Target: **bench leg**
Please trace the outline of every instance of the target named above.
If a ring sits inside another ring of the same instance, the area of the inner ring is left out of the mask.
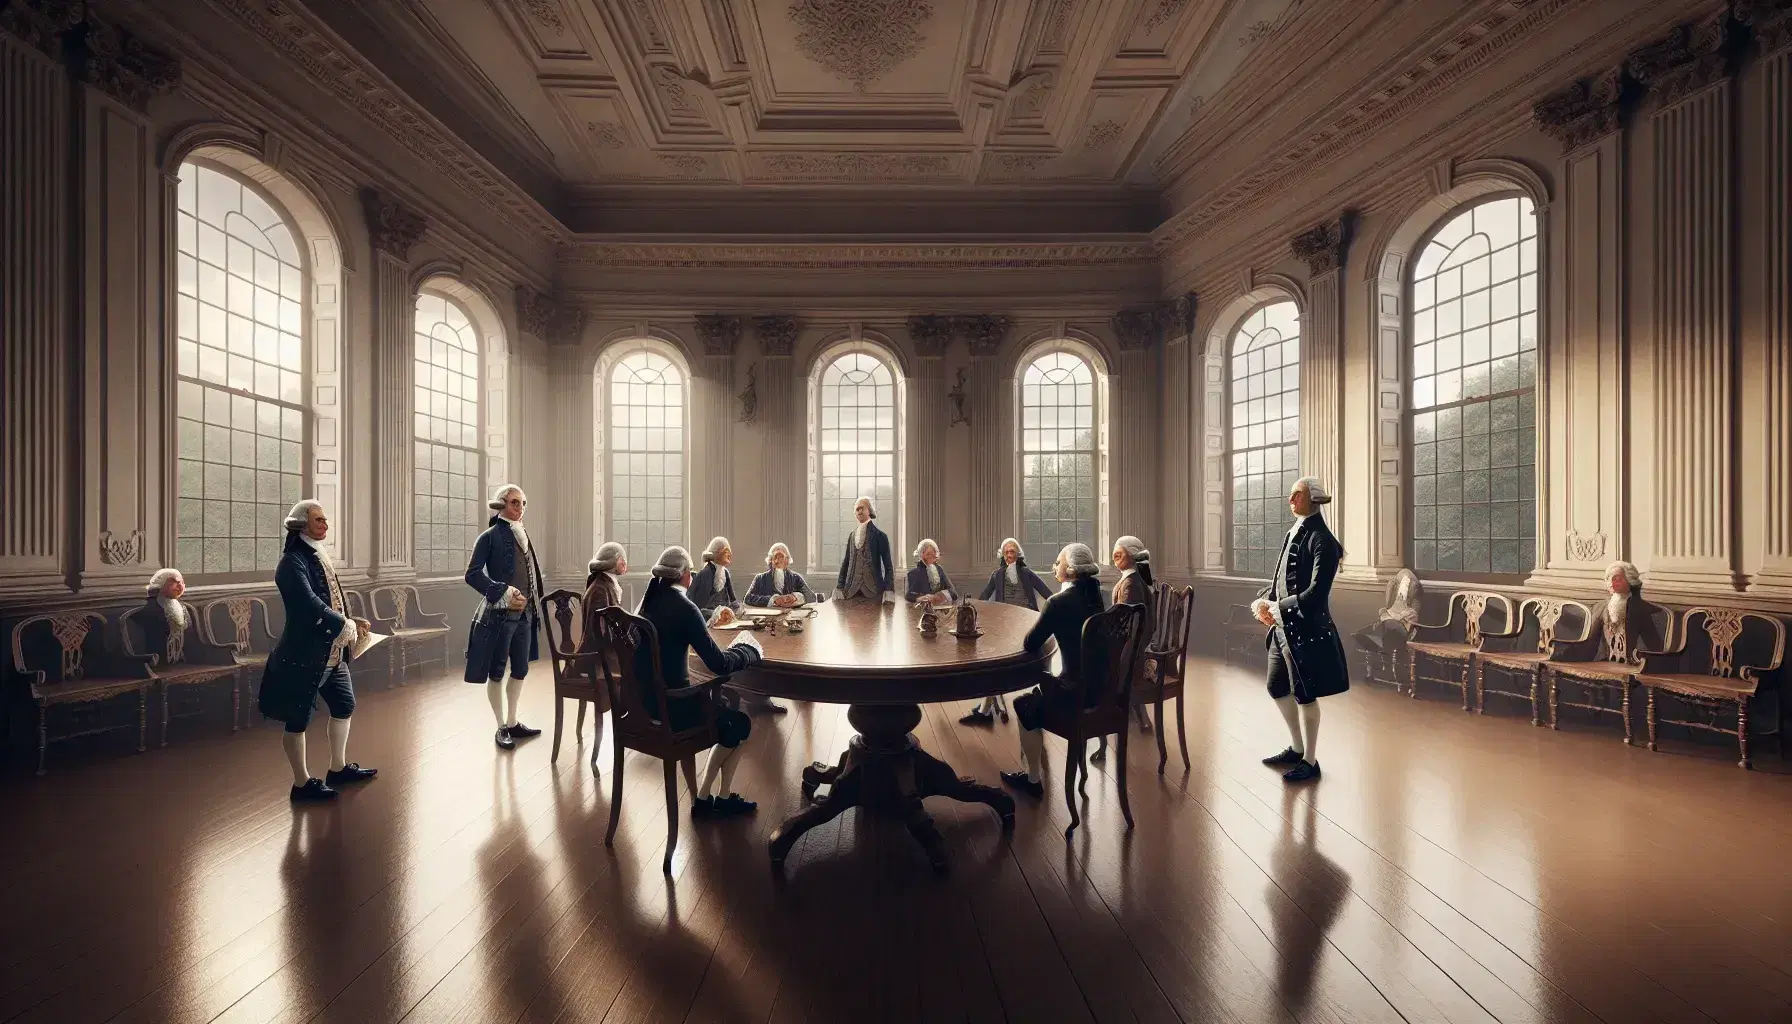
[[[233,733],[238,731],[241,711],[242,680],[240,676],[232,678],[233,713],[232,724]]]
[[[1540,723],[1539,691],[1544,673],[1544,668],[1540,664],[1533,674],[1530,686],[1530,699],[1533,727],[1537,727]]]
[[[46,774],[47,737],[47,708],[45,704],[39,703],[37,710],[38,762],[36,772],[36,776],[42,776]]]
[[[1462,709],[1466,714],[1470,709],[1469,698],[1470,674],[1471,670],[1468,663],[1465,663],[1459,672],[1459,680],[1462,692]]]
[[[1654,752],[1657,748],[1657,718],[1655,692],[1653,688],[1648,688],[1646,695],[1646,715],[1647,749]]]
[[[1485,680],[1485,666],[1471,662],[1468,670],[1473,677],[1475,692],[1475,714],[1484,714]]]
[[[1748,717],[1747,700],[1744,698],[1737,701],[1737,715],[1738,719],[1737,732],[1740,753],[1739,768],[1748,769],[1752,768],[1748,747]]]
[[[1631,691],[1631,686],[1628,681],[1621,683],[1621,712],[1623,717],[1624,731],[1624,742],[1626,746],[1634,745],[1630,695]]]
[[[1559,679],[1553,675],[1548,684],[1549,726],[1552,730],[1559,730],[1559,716],[1558,695]]]

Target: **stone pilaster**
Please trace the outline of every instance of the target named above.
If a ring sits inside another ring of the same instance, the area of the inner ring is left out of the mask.
[[[962,317],[957,327],[967,340],[971,360],[970,393],[966,403],[971,432],[970,494],[972,563],[977,565],[983,557],[993,558],[999,542],[1019,527],[1013,490],[1017,467],[1014,434],[1014,370],[1002,352],[1011,327],[1010,319],[995,314]]]
[[[1344,428],[1344,387],[1342,283],[1354,217],[1348,212],[1295,236],[1291,242],[1291,254],[1305,263],[1309,270],[1307,318],[1301,329],[1300,423],[1302,475],[1315,475],[1340,498],[1325,512],[1335,533],[1343,535],[1354,505],[1358,510],[1364,506],[1344,491],[1342,447]],[[1373,575],[1367,552],[1352,556],[1347,547],[1346,562],[1340,571],[1355,570],[1363,575]]]
[[[793,353],[801,325],[793,316],[755,316],[753,326],[761,348],[761,360],[757,375],[758,404],[755,418],[765,432],[761,451],[761,507],[758,521],[764,534],[751,550],[763,551],[780,539],[793,548],[793,564],[814,567],[818,553],[799,549],[807,547],[808,525],[803,518],[809,505],[797,500],[802,491],[792,490],[815,478],[812,466],[805,478],[793,479],[793,465],[787,453],[804,450],[795,443],[809,419],[793,400]],[[816,585],[829,586],[826,580]]]
[[[950,317],[916,315],[908,318],[907,327],[916,355],[916,375],[909,388],[908,444],[913,455],[907,470],[906,519],[913,539],[937,535],[944,524],[945,513],[944,490],[937,475],[945,462],[945,435],[951,417],[944,378],[944,356],[955,329]],[[969,552],[959,553],[959,562],[964,562]],[[905,553],[897,552],[897,562],[901,562]]]
[[[705,545],[712,536],[733,536],[734,470],[730,441],[740,409],[733,384],[735,355],[744,329],[741,317],[732,315],[714,314],[697,316],[695,325],[701,352],[691,393],[693,437],[692,453],[693,465],[702,469],[693,475],[692,516],[692,545]],[[749,558],[742,561],[749,566],[753,560]]]
[[[1759,126],[1765,207],[1762,250],[1758,261],[1761,280],[1764,374],[1763,460],[1758,485],[1749,490],[1761,506],[1764,528],[1762,563],[1750,582],[1750,591],[1792,597],[1792,522],[1781,494],[1784,480],[1792,479],[1792,207],[1784,183],[1792,179],[1792,3],[1755,0],[1736,4],[1737,16],[1754,31],[1762,50],[1760,73],[1763,104]]]
[[[375,445],[374,572],[381,578],[405,578],[414,574],[411,539],[413,479],[413,330],[415,298],[410,289],[410,253],[428,227],[422,216],[396,200],[369,188],[360,195],[374,256],[372,338],[375,371],[374,432]]]
[[[1650,288],[1653,296],[1653,318],[1654,548],[1647,567],[1652,585],[1665,584],[1672,592],[1733,591],[1738,585],[1733,465],[1736,399],[1734,314],[1732,298],[1734,197],[1731,176],[1733,143],[1727,12],[1721,12],[1630,55],[1627,70],[1647,87],[1658,105],[1652,116],[1653,240]]]
[[[1159,400],[1164,413],[1160,432],[1165,444],[1162,452],[1160,537],[1151,543],[1161,570],[1187,575],[1193,573],[1196,562],[1193,540],[1196,532],[1193,453],[1198,433],[1191,409],[1193,355],[1195,347],[1192,337],[1196,295],[1186,292],[1182,297],[1159,304],[1155,313],[1164,343],[1163,374]]]
[[[1163,367],[1159,325],[1155,309],[1119,312],[1109,321],[1119,350],[1117,371],[1110,382],[1110,420],[1115,442],[1111,449],[1112,470],[1111,511],[1104,535],[1096,539],[1104,548],[1116,537],[1129,534],[1142,538],[1149,549],[1158,545],[1160,533],[1160,476],[1164,438],[1158,382]]]

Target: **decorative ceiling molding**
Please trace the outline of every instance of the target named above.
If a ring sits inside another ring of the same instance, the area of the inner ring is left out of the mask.
[[[995,269],[1156,265],[1156,250],[1149,241],[1128,241],[1069,243],[899,243],[877,244],[843,243],[726,243],[578,242],[560,250],[559,265],[577,268],[690,268],[867,269]]]
[[[793,180],[881,181],[893,178],[958,178],[960,174],[952,154],[915,154],[857,152],[853,153],[770,153],[761,158],[766,177]]]
[[[558,0],[521,0],[521,5],[531,19],[557,34],[565,32],[566,27]]]
[[[934,14],[930,0],[795,0],[788,9],[789,17],[799,30],[795,42],[799,51],[860,91],[917,54],[926,41],[920,29]]]
[[[1614,66],[1596,75],[1578,80],[1540,100],[1533,108],[1533,115],[1539,129],[1561,144],[1565,153],[1597,141],[1619,130],[1624,96],[1624,74],[1622,66]]]
[[[1108,118],[1096,122],[1088,127],[1082,143],[1082,149],[1092,153],[1099,153],[1109,148],[1123,136],[1125,129],[1124,125],[1114,119]]]

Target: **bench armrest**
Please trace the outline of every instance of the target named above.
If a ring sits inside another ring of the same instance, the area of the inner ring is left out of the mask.
[[[1587,662],[1595,660],[1598,651],[1599,635],[1589,630],[1589,636],[1578,640],[1556,639],[1553,643],[1548,660],[1556,662]]]
[[[200,636],[194,636],[185,646],[184,651],[186,660],[196,664],[219,665],[235,665],[239,663],[233,645],[215,643]]]

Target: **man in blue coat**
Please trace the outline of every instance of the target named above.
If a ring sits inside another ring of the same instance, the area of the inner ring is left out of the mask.
[[[487,529],[477,539],[464,579],[481,597],[470,626],[465,681],[485,684],[497,727],[494,741],[500,749],[514,750],[517,739],[538,736],[542,730],[524,725],[517,719],[517,707],[529,664],[539,658],[540,598],[543,578],[523,521],[528,500],[519,486],[508,484],[498,488],[488,506],[494,510]],[[509,685],[506,693],[505,672],[509,669]]]
[[[356,699],[348,666],[354,644],[372,627],[366,620],[348,617],[344,595],[325,541],[329,526],[323,506],[310,498],[296,503],[285,520],[287,539],[274,578],[285,608],[285,626],[266,663],[257,704],[263,716],[285,723],[283,746],[293,773],[292,802],[334,800],[339,785],[368,781],[378,773],[347,760],[347,742]],[[310,778],[306,762],[305,733],[319,698],[329,710],[330,769],[324,779]]]
[[[861,497],[855,502],[854,511],[858,525],[847,540],[837,582],[839,599],[858,597],[894,603],[893,563],[889,538],[875,523],[876,514],[870,497]]]

